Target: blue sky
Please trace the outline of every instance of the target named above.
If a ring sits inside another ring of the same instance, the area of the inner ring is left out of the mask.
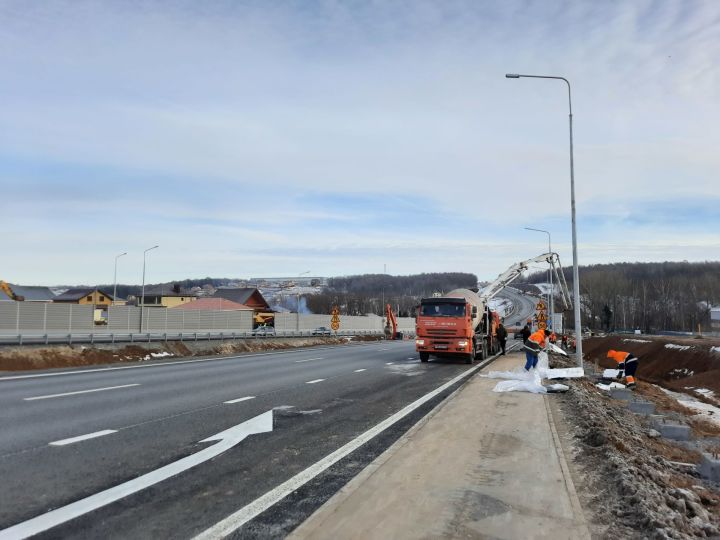
[[[504,79],[507,72],[563,75],[572,81],[580,259],[583,264],[618,261],[717,260],[719,251],[720,149],[720,4],[713,2],[414,1],[410,2],[0,2],[0,221],[4,233],[2,279],[30,284],[111,282],[115,254],[127,251],[119,266],[120,282],[140,282],[143,249],[159,243],[149,260],[149,282],[195,277],[314,274],[339,275],[387,270],[396,274],[438,271],[470,271],[485,279],[544,250],[545,237],[522,227],[549,229],[564,265],[571,265],[567,104],[563,82]]]

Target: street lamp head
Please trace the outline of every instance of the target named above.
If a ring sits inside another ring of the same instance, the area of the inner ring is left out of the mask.
[[[521,77],[520,76],[519,74],[506,74],[505,77],[508,78],[512,78],[516,79]]]

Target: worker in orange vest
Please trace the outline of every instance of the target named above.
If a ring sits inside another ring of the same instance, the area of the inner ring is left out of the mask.
[[[638,366],[638,358],[631,353],[622,351],[609,350],[606,357],[615,360],[618,364],[618,368],[620,371],[618,378],[622,378],[622,373],[624,373],[627,388],[634,388],[636,384],[635,374]]]
[[[530,335],[528,339],[524,342],[524,346],[526,353],[526,359],[525,370],[528,371],[532,368],[536,368],[538,361],[538,355],[546,346],[545,339],[549,336],[550,332],[548,329],[540,329]]]
[[[557,336],[555,332],[553,331],[552,331],[549,338],[550,343],[555,344],[557,340]]]

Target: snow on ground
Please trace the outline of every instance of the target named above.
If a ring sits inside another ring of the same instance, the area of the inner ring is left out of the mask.
[[[713,398],[714,396],[714,391],[709,389],[703,388],[685,387],[686,390],[691,390],[696,393],[704,396],[708,398]]]
[[[677,400],[682,405],[696,412],[696,416],[711,421],[720,427],[720,407],[699,401],[697,398],[689,395],[671,391],[658,386],[663,392]]]
[[[629,338],[627,339],[623,339],[623,342],[646,343],[652,343],[652,341],[651,340],[633,339]]]
[[[532,284],[534,285],[540,290],[542,295],[547,295],[551,291],[551,287],[549,283],[536,283]],[[555,284],[553,284],[553,288],[557,288]]]
[[[495,297],[488,302],[489,307],[497,312],[500,317],[505,317],[513,311],[513,305],[512,301],[508,299]]]
[[[713,352],[720,353],[720,346],[715,346],[717,347],[711,347],[710,350],[711,354]]]
[[[689,377],[693,375],[694,375],[694,371],[690,370],[686,368],[676,368],[669,372],[669,375],[677,377]]]
[[[174,356],[174,354],[166,351],[162,352],[156,352],[158,353],[153,352],[143,357],[143,360],[149,360],[153,358],[161,358],[170,356]]]
[[[667,344],[666,343],[665,348],[670,349],[683,350],[687,350],[692,348],[692,346],[688,345]]]

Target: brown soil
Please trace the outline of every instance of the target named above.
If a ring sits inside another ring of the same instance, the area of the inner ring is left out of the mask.
[[[287,349],[323,345],[334,345],[347,344],[350,340],[346,338],[332,338],[317,337],[313,338],[277,339],[260,340],[254,339],[198,344],[194,343],[173,342],[148,344],[118,345],[72,345],[0,347],[0,371],[15,371],[36,370],[143,361],[160,361],[193,356],[217,355]],[[368,341],[371,336],[357,336],[351,341]],[[171,356],[153,358],[152,353],[170,353]]]
[[[720,338],[662,337],[623,335],[613,336],[587,338],[583,343],[583,353],[587,362],[598,363],[601,367],[614,368],[617,364],[612,360],[606,358],[607,351],[612,349],[630,352],[640,358],[637,374],[639,379],[655,383],[670,389],[688,393],[687,387],[711,389],[720,397],[720,352],[710,352],[711,347],[720,347]],[[686,350],[666,348],[667,343],[692,347]],[[714,404],[719,402],[693,392],[700,400]],[[650,343],[640,343],[632,340],[650,341]]]
[[[661,438],[655,438],[646,418],[634,414],[594,386],[589,380],[568,380],[571,389],[568,393],[555,395],[573,440],[572,465],[579,479],[578,491],[595,538],[685,538],[714,537],[720,533],[720,495],[715,486],[703,483],[692,465],[699,461],[700,455],[694,450]],[[658,405],[666,406],[671,412],[682,413],[656,388]],[[651,398],[649,390],[643,396]]]

